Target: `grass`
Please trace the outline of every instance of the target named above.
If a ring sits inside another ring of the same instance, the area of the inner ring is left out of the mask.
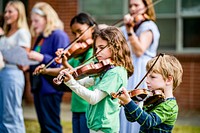
[[[37,120],[25,120],[26,133],[40,133],[40,128],[38,123]],[[72,133],[72,123],[70,122],[66,122],[62,121],[63,133]]]
[[[198,126],[191,126],[183,125],[185,126],[179,125],[175,125],[173,132],[174,133],[200,133],[200,127]]]
[[[174,133],[200,133],[200,127],[198,126],[191,126],[183,125],[185,126],[181,125],[175,125],[173,132]],[[40,133],[40,128],[38,122],[35,120],[25,120],[26,132],[27,133]],[[72,133],[72,126],[71,122],[66,122],[62,121],[63,131],[63,133]]]

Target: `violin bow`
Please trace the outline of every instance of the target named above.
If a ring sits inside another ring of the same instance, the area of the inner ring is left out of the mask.
[[[134,17],[138,15],[140,14],[138,13],[142,10],[148,9],[149,8],[157,4],[163,0],[156,0],[156,1],[152,3],[146,7],[144,8],[138,9],[134,15]],[[111,25],[114,26],[115,26],[123,21],[123,18],[119,20],[113,24]]]
[[[160,53],[150,68],[147,72],[142,79],[136,86],[134,89],[134,90],[138,88],[139,85],[141,84],[148,74],[152,69],[154,65],[155,65],[161,55],[163,58],[164,54],[165,53]]]
[[[80,40],[83,36],[90,28],[94,28],[95,27],[95,23],[93,26],[90,26],[81,34],[70,43],[69,46],[65,47],[64,50],[64,52],[67,48],[72,47],[72,43],[73,44]],[[54,61],[55,58],[52,58],[54,59],[50,60],[49,64],[48,62],[47,65],[42,69],[45,69],[49,67]],[[61,56],[62,56],[62,55],[61,54]]]

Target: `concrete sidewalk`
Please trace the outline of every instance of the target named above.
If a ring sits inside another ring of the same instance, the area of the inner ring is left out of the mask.
[[[194,112],[188,112],[182,113],[185,111],[183,111],[180,113],[179,114],[176,124],[181,125],[187,125],[200,126],[200,113]],[[62,110],[61,111],[61,120],[64,121],[71,122],[72,118],[72,114],[70,110],[70,104],[62,103],[61,106]],[[36,112],[35,111],[34,105],[27,105],[29,106],[24,105],[23,107],[24,117],[26,119],[32,119],[37,120]]]

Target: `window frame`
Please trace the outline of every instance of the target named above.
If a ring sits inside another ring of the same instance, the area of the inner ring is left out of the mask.
[[[197,10],[197,12],[183,12],[182,9],[182,4],[181,6],[182,0],[176,0],[175,5],[176,3],[176,9],[175,13],[156,13],[157,20],[166,19],[174,19],[176,24],[175,23],[176,31],[175,36],[176,34],[175,41],[175,49],[171,50],[164,49],[163,47],[163,50],[161,45],[161,48],[157,51],[173,52],[180,53],[200,53],[200,47],[196,48],[198,47],[192,48],[184,47],[183,36],[184,29],[183,28],[183,24],[184,18],[200,18],[200,14]],[[110,16],[109,19],[112,20],[117,20],[117,18],[124,16],[127,12],[128,14],[128,0],[124,0],[123,2],[123,6],[122,11],[123,9],[123,14],[116,15],[114,16]],[[78,0],[78,12],[82,12],[83,10],[82,8],[84,0]],[[108,16],[102,16],[100,17],[98,16],[98,19],[107,19]],[[154,6],[159,6],[159,3],[156,5]],[[97,16],[94,15],[93,17],[96,18]],[[161,41],[160,44],[162,44]],[[162,34],[161,35],[162,37]]]

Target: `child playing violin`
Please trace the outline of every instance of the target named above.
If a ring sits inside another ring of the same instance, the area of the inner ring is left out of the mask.
[[[146,111],[142,109],[133,101],[125,88],[122,88],[122,93],[116,96],[120,99],[120,104],[124,105],[125,114],[128,121],[132,122],[136,121],[141,125],[140,130],[140,132],[150,133],[161,132],[172,132],[178,113],[178,106],[175,98],[173,95],[173,90],[179,86],[182,81],[182,77],[183,71],[182,67],[180,63],[174,56],[168,55],[164,55],[164,56],[159,58],[157,62],[147,76],[146,81],[149,90],[156,90],[162,88],[163,92],[164,92],[165,100],[161,103],[157,105],[150,110]],[[149,70],[156,59],[157,58],[152,58],[147,64],[146,69]],[[114,92],[113,95],[115,95]]]
[[[89,102],[89,106],[86,113],[87,123],[91,133],[100,133],[104,132],[109,133],[114,133],[119,132],[119,112],[120,110],[117,99],[111,100],[110,92],[117,92],[122,86],[126,86],[128,77],[132,75],[133,71],[133,68],[131,60],[130,53],[127,43],[122,33],[119,29],[115,27],[110,26],[100,30],[95,34],[94,51],[97,55],[96,54],[96,58],[99,62],[103,61],[107,59],[111,59],[110,67],[102,72],[97,76],[90,76],[90,78],[85,78],[88,80],[81,79],[82,82],[75,80],[73,76],[70,73],[69,69],[63,69],[57,77],[59,79],[64,78],[64,82],[71,90],[84,99]],[[93,83],[90,90],[83,86],[84,85],[89,83]],[[63,74],[65,75],[63,78]]]
[[[59,57],[54,60],[58,62],[56,63],[61,63],[61,60],[62,60],[63,65],[59,68],[51,68],[43,69],[45,65],[43,64],[36,68],[34,73],[36,74],[41,72],[41,74],[45,74],[53,76],[57,76],[62,69],[76,67],[83,63],[85,61],[89,59],[93,54],[92,44],[94,43],[93,36],[94,32],[98,29],[97,23],[95,22],[89,14],[83,13],[79,13],[71,19],[70,26],[71,30],[73,34],[76,38],[80,38],[76,43],[72,43],[73,47],[67,48],[68,51],[76,51],[70,56],[65,55],[63,56],[68,58],[67,60],[64,58],[61,59],[60,56],[61,54],[65,53],[64,49],[58,49],[55,54]],[[89,130],[87,126],[85,114],[86,110],[88,106],[88,102],[78,96],[76,93],[72,92],[71,101],[72,121],[72,127],[73,133],[89,133]],[[78,50],[80,49],[75,50],[74,48],[79,48],[79,45],[88,45],[88,47]],[[65,64],[67,64],[64,62],[67,62],[71,65],[66,66]],[[94,25],[94,28],[90,28],[93,27]]]

